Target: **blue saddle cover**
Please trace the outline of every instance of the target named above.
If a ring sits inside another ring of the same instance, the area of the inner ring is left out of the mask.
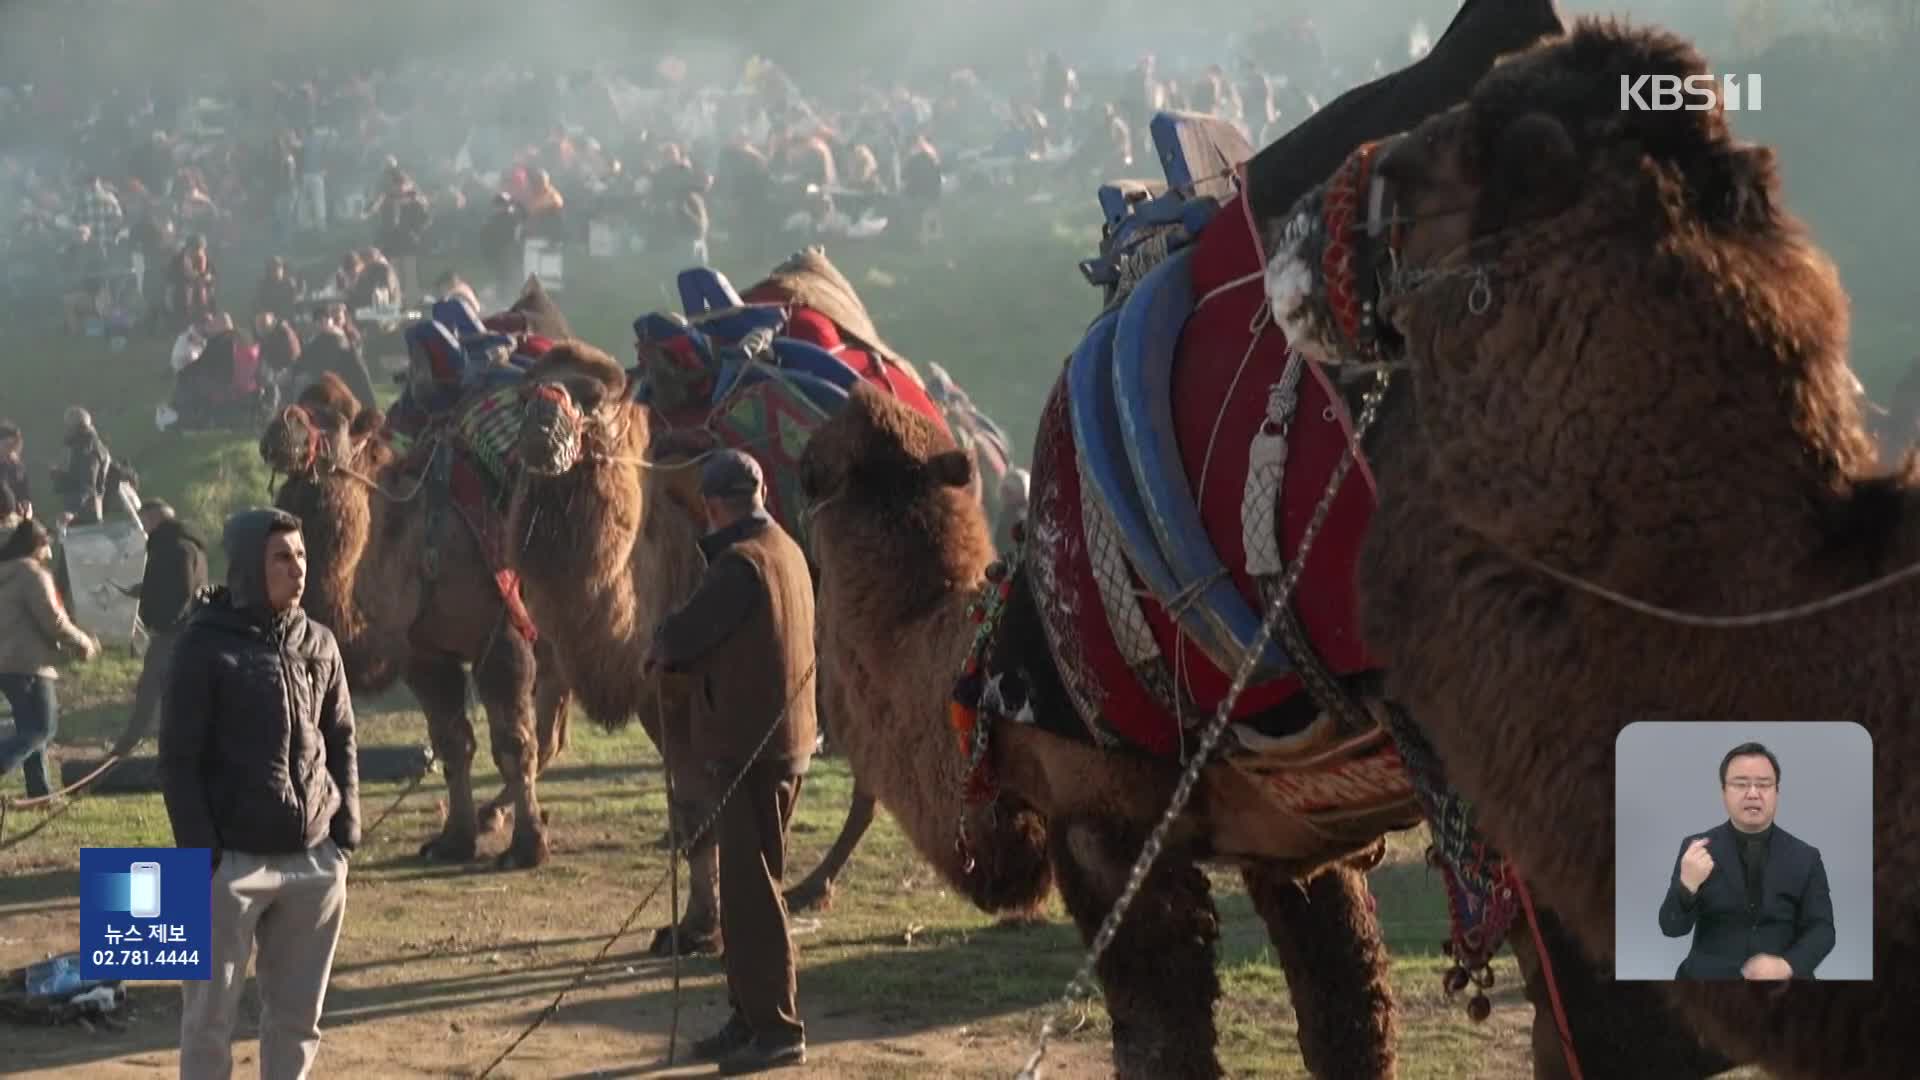
[[[1171,595],[1178,590],[1177,580],[1155,541],[1152,526],[1125,462],[1124,437],[1113,398],[1110,364],[1119,311],[1108,311],[1095,321],[1070,359],[1067,370],[1069,412],[1081,482],[1114,519],[1120,543],[1128,563],[1155,596]],[[1201,628],[1198,620],[1193,620],[1195,632]]]
[[[457,337],[462,339],[487,333],[476,312],[461,298],[447,297],[432,305],[428,317],[446,327]]]
[[[723,273],[706,267],[696,267],[679,272],[676,281],[683,312],[690,318],[701,315],[738,308],[744,306],[744,301]]]
[[[1213,548],[1185,473],[1172,413],[1171,382],[1181,332],[1193,308],[1190,249],[1171,255],[1144,278],[1117,312],[1110,312],[1084,342],[1069,372],[1069,402],[1084,475],[1113,516],[1128,560],[1169,615],[1222,671],[1235,672],[1259,635],[1261,619],[1239,591]],[[1294,670],[1284,651],[1270,639],[1255,666],[1253,681],[1265,681]]]
[[[768,329],[777,335],[784,329],[787,319],[786,310],[776,306],[755,305],[723,310],[690,317],[701,332],[719,341],[738,342],[755,330]]]
[[[786,338],[775,338],[770,345],[775,364],[783,370],[806,375],[839,389],[843,399],[852,392],[853,386],[860,381],[859,375],[830,353],[809,342]],[[752,370],[754,365],[746,364],[736,348],[723,348],[720,352],[722,367],[716,386],[713,400],[717,404],[729,391],[742,372]]]
[[[738,380],[738,388],[745,389],[772,378],[783,378],[800,390],[804,397],[827,417],[837,415],[849,402],[848,391],[822,378],[803,371],[775,370],[764,364],[748,364]]]

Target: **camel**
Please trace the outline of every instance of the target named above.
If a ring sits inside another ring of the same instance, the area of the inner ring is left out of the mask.
[[[627,375],[608,355],[581,342],[567,341],[539,360],[529,372],[530,398],[518,452],[524,471],[509,508],[509,530],[529,607],[553,645],[587,714],[604,727],[618,727],[636,716],[667,757],[684,807],[718,795],[703,788],[713,782],[689,752],[684,722],[685,681],[675,676],[642,677],[636,658],[644,654],[655,626],[690,595],[704,567],[696,543],[704,527],[693,456],[714,444],[703,438],[655,435],[653,410],[631,401]],[[872,819],[873,799],[857,791],[843,828],[822,864],[786,894],[790,909],[802,910],[827,904],[834,880]],[[710,948],[717,923],[717,853],[712,843],[693,851],[692,903],[682,922],[682,950]],[[656,950],[668,942],[656,936]]]
[[[448,813],[441,833],[421,846],[420,854],[441,861],[473,860],[480,835],[499,827],[510,808],[513,818],[512,841],[496,862],[502,868],[531,868],[548,860],[547,825],[537,799],[537,774],[564,748],[570,695],[549,645],[532,646],[512,623],[476,539],[450,507],[435,513],[418,475],[404,466],[379,435],[383,420],[377,409],[363,408],[339,380],[328,376],[270,422],[259,443],[263,460],[286,477],[275,504],[302,517],[310,557],[304,609],[335,632],[354,693],[378,693],[403,679],[426,713],[432,746],[443,767],[448,788]],[[493,755],[506,787],[498,798],[476,814],[471,777],[475,740],[467,709],[467,664],[487,711]],[[426,573],[421,554],[437,551],[437,576]]]
[[[1906,643],[1920,632],[1920,585],[1886,576],[1920,561],[1920,457],[1883,465],[1863,420],[1847,358],[1848,303],[1833,264],[1786,205],[1773,151],[1737,140],[1723,111],[1622,111],[1620,80],[1642,74],[1707,75],[1696,49],[1667,32],[1588,21],[1495,67],[1462,105],[1372,149],[1377,200],[1396,228],[1370,232],[1392,244],[1396,270],[1377,296],[1382,354],[1403,370],[1380,423],[1397,431],[1373,456],[1380,502],[1358,566],[1364,634],[1386,661],[1386,692],[1414,716],[1479,814],[1481,830],[1518,865],[1604,979],[1613,960],[1614,826],[1609,799],[1592,795],[1613,774],[1615,735],[1634,720],[1858,721],[1874,738],[1873,983],[1659,984],[1659,994],[1717,1051],[1781,1077],[1855,1080],[1911,1074],[1920,1033],[1907,1019],[1920,989],[1920,908],[1910,884],[1920,876],[1920,789],[1902,771],[1920,740],[1910,714],[1920,686]],[[1337,360],[1354,344],[1326,334],[1315,344]],[[1869,590],[1843,604],[1798,609],[1859,586]],[[1745,625],[1696,620],[1693,616],[1754,615]]]
[[[986,759],[996,790],[987,806],[967,797],[967,763],[942,719],[978,627],[967,611],[985,587],[992,550],[985,512],[969,492],[975,478],[971,457],[928,420],[896,400],[860,386],[845,411],[817,431],[802,456],[802,483],[812,506],[820,584],[821,657],[848,701],[839,733],[846,754],[921,852],[950,881],[987,911],[1034,904],[1055,881],[1079,928],[1090,939],[1123,887],[1142,842],[1168,803],[1180,772],[1179,762],[1107,751],[1035,723],[996,723]],[[1384,855],[1384,840],[1315,846],[1291,830],[1265,831],[1270,820],[1244,773],[1213,763],[1098,968],[1113,1026],[1114,1063],[1121,1078],[1219,1076],[1212,1011],[1219,989],[1212,952],[1220,930],[1200,861],[1217,857],[1237,864],[1285,969],[1299,1021],[1301,1051],[1316,1076],[1380,1077],[1394,1074],[1394,1021],[1384,948],[1362,875]],[[1033,661],[1022,666],[1033,710],[1057,716],[1068,707],[1056,678]],[[1018,609],[1032,601],[1015,589],[1007,626],[1032,627]],[[1015,654],[1036,655],[1033,640],[1007,643]],[[956,853],[956,824],[964,819],[966,844]]]

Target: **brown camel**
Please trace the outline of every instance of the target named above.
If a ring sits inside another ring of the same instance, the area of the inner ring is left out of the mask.
[[[512,624],[477,541],[451,507],[433,513],[422,479],[399,461],[380,435],[381,413],[361,406],[337,379],[323,380],[270,422],[260,441],[262,457],[286,477],[275,503],[302,518],[309,549],[309,584],[302,606],[335,632],[355,693],[379,693],[402,678],[421,704],[448,786],[448,814],[441,833],[420,848],[426,857],[454,861],[473,859],[479,834],[498,828],[509,808],[514,818],[512,841],[497,863],[504,868],[536,867],[548,859],[547,829],[536,791],[536,775],[565,745],[569,693],[548,645],[531,646]],[[471,777],[475,738],[467,712],[467,664],[487,712],[494,759],[506,786],[500,797],[476,815]],[[437,551],[437,575],[428,575],[421,554]]]
[[[1707,75],[1692,46],[1668,33],[1582,21],[1572,32],[1497,66],[1463,105],[1376,150],[1400,270],[1380,299],[1388,353],[1407,362],[1375,463],[1380,502],[1360,567],[1366,636],[1388,663],[1388,692],[1417,718],[1494,843],[1514,860],[1605,978],[1614,958],[1614,824],[1609,799],[1593,793],[1613,775],[1615,735],[1634,720],[1858,721],[1875,739],[1873,983],[1665,984],[1660,992],[1712,1046],[1782,1077],[1854,1080],[1912,1075],[1920,1032],[1909,1020],[1920,989],[1920,789],[1904,770],[1920,739],[1911,715],[1920,687],[1906,636],[1920,633],[1920,587],[1903,578],[1837,606],[1795,611],[1920,561],[1920,461],[1882,466],[1861,416],[1846,355],[1848,306],[1834,266],[1784,204],[1773,152],[1735,139],[1722,111],[1622,111],[1620,80],[1642,74]],[[1688,617],[1767,613],[1739,626]]]
[[[518,562],[528,603],[539,625],[552,636],[558,657],[589,716],[604,726],[620,726],[636,716],[672,764],[680,809],[687,818],[704,817],[713,780],[691,755],[684,726],[686,681],[674,676],[643,678],[637,663],[659,621],[690,595],[703,569],[696,541],[703,528],[695,455],[714,444],[704,439],[656,437],[651,409],[631,402],[626,374],[606,353],[572,340],[557,346],[531,369],[529,405],[518,451],[524,470],[509,512],[510,556]],[[873,799],[857,791],[840,835],[821,865],[786,894],[789,907],[799,910],[827,903],[833,882],[872,819]],[[682,924],[682,949],[710,947],[717,924],[717,847],[701,842],[692,853],[692,900]],[[656,936],[655,949],[666,947],[670,939]]]
[[[947,724],[948,704],[977,627],[967,612],[983,587],[992,552],[985,512],[967,492],[974,475],[970,457],[929,421],[898,401],[860,386],[845,411],[816,433],[801,459],[821,573],[821,657],[849,701],[839,736],[856,772],[866,777],[925,857],[984,909],[1035,904],[1054,879],[1083,934],[1090,938],[1124,887],[1142,842],[1168,804],[1181,768],[1176,761],[1113,753],[1026,722],[995,724],[988,754],[998,805],[975,808],[964,795],[966,766]],[[1199,862],[1220,857],[1238,866],[1273,940],[1293,994],[1304,1058],[1317,1076],[1392,1076],[1394,1023],[1384,948],[1362,875],[1384,852],[1384,841],[1323,846],[1275,823],[1245,773],[1217,763],[1205,769],[1200,786],[1098,968],[1113,1026],[1115,1066],[1122,1078],[1219,1076],[1212,1010],[1219,988],[1213,960],[1219,924]],[[1043,712],[1070,708],[1058,686],[1027,665],[1033,703]],[[1016,589],[1008,626],[1034,624],[1018,615],[1025,591]],[[957,824],[965,817],[969,860],[956,850]],[[1029,640],[1010,647],[1044,657]]]

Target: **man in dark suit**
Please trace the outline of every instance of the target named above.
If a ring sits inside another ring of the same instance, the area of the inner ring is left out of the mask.
[[[1733,979],[1766,980],[1809,978],[1835,945],[1835,927],[1827,878],[1818,850],[1775,825],[1780,776],[1778,759],[1760,743],[1748,742],[1729,751],[1720,765],[1721,791],[1730,820],[1684,841],[1659,917],[1660,928],[1669,938],[1694,934],[1690,952],[1676,971],[1675,979]]]

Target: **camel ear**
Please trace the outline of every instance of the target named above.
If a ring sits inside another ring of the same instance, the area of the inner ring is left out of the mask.
[[[928,467],[937,481],[944,485],[954,487],[965,487],[971,484],[973,477],[973,460],[965,451],[954,450],[942,453],[929,460]]]
[[[1777,186],[1776,155],[1771,148],[1756,144],[1729,145],[1717,149],[1699,171],[1701,175],[1696,180],[1702,212],[1712,220],[1729,227],[1756,226],[1771,219],[1774,212],[1774,197]]]

